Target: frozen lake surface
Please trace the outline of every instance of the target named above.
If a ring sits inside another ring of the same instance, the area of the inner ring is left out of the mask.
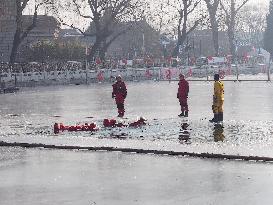
[[[177,82],[142,82],[140,83],[128,83],[128,97],[126,101],[126,122],[134,121],[139,116],[143,116],[148,119],[149,125],[138,128],[126,128],[104,129],[102,123],[104,118],[115,118],[117,111],[111,95],[112,88],[110,84],[94,84],[87,86],[77,86],[43,87],[28,89],[19,93],[2,95],[0,104],[1,108],[1,122],[0,140],[8,142],[21,142],[63,145],[127,147],[133,148],[180,151],[218,153],[273,157],[273,140],[272,136],[273,130],[273,84],[264,82],[245,82],[239,83],[225,82],[224,128],[220,137],[214,136],[214,126],[208,122],[212,115],[211,107],[212,95],[212,82],[190,82],[189,108],[190,112],[187,123],[189,124],[188,130],[191,139],[186,143],[180,141],[179,136],[181,132],[181,124],[187,121],[176,116],[180,111],[178,102],[176,98]],[[67,125],[71,125],[96,122],[101,130],[95,133],[87,132],[62,133],[57,135],[53,135],[53,126],[54,122],[61,122]]]
[[[146,205],[157,204],[161,205],[172,204],[221,204],[225,205],[236,204],[272,204],[273,164],[214,160],[146,155],[128,154],[113,152],[93,152],[28,149],[16,148],[0,148],[0,193],[1,205],[47,205],[52,204],[75,205],[93,205],[97,204],[126,205],[131,204]]]
[[[273,130],[273,83],[259,82],[225,82],[224,130],[215,132],[214,126],[208,122],[212,115],[211,107],[213,84],[205,82],[190,82],[190,90],[189,103],[190,112],[188,120],[176,117],[180,111],[178,102],[176,98],[177,82],[129,82],[128,87],[128,96],[126,100],[126,122],[134,121],[138,116],[144,116],[148,121],[148,125],[138,128],[121,128],[107,129],[102,127],[103,118],[114,118],[117,114],[116,107],[111,96],[112,84],[94,84],[90,85],[28,88],[16,94],[9,94],[1,95],[0,106],[0,141],[52,144],[57,145],[100,146],[177,151],[201,153],[211,153],[273,157],[273,142],[272,138]],[[1,205],[24,204],[152,204],[272,204],[272,197],[273,169],[272,164],[267,164],[250,162],[211,160],[177,157],[97,152],[11,148],[1,147],[0,152],[0,193]],[[53,134],[53,125],[56,121],[71,125],[96,122],[101,130],[95,133],[87,132],[62,133],[57,135]],[[189,124],[188,130],[190,138],[187,142],[179,140],[181,133],[181,124],[186,122]]]

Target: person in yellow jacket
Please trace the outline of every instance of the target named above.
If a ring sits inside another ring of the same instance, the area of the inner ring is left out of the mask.
[[[214,118],[209,122],[219,122],[223,121],[223,113],[224,95],[224,85],[219,79],[219,74],[215,74],[214,77],[214,89],[213,102],[212,109],[214,114]]]

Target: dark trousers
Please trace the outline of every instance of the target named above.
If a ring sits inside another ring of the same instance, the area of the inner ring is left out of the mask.
[[[180,104],[181,108],[181,110],[182,112],[187,111],[188,113],[188,107],[187,98],[185,99],[179,99]]]
[[[124,103],[117,103],[118,113],[122,115],[124,115],[125,110],[124,107]]]

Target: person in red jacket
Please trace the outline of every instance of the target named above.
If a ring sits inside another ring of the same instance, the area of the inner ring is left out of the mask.
[[[180,74],[179,77],[180,80],[178,84],[179,85],[177,95],[177,97],[179,100],[181,108],[181,114],[177,115],[180,117],[184,116],[187,117],[188,117],[188,104],[187,102],[189,90],[189,84],[187,80],[185,78],[183,74]]]
[[[127,89],[125,84],[120,75],[116,77],[116,83],[112,85],[113,89],[112,96],[112,98],[115,98],[116,103],[118,111],[118,117],[123,117],[125,112],[124,106],[124,102],[127,95]]]

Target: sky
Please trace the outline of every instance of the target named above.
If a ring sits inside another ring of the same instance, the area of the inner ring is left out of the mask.
[[[249,3],[252,4],[264,4],[268,5],[270,0],[250,0]],[[31,0],[30,4],[29,2],[30,7],[34,4],[32,3],[36,0]]]
[[[255,4],[269,4],[269,1],[271,0],[250,0],[250,3]]]
[[[70,14],[66,15],[66,20],[67,18],[68,22],[73,22],[74,25],[80,25],[81,29],[83,29],[89,25],[88,21],[84,22],[86,21],[83,19],[77,18],[72,17],[71,14],[69,13]],[[267,6],[268,5],[270,0],[251,0],[247,3],[250,4],[257,5],[261,5],[263,4]],[[26,9],[26,14],[33,14],[33,9]],[[31,0],[29,4],[29,8],[32,8],[34,4],[35,0]],[[45,13],[45,9],[41,10],[41,14]],[[71,17],[73,18],[69,19],[69,17]]]

